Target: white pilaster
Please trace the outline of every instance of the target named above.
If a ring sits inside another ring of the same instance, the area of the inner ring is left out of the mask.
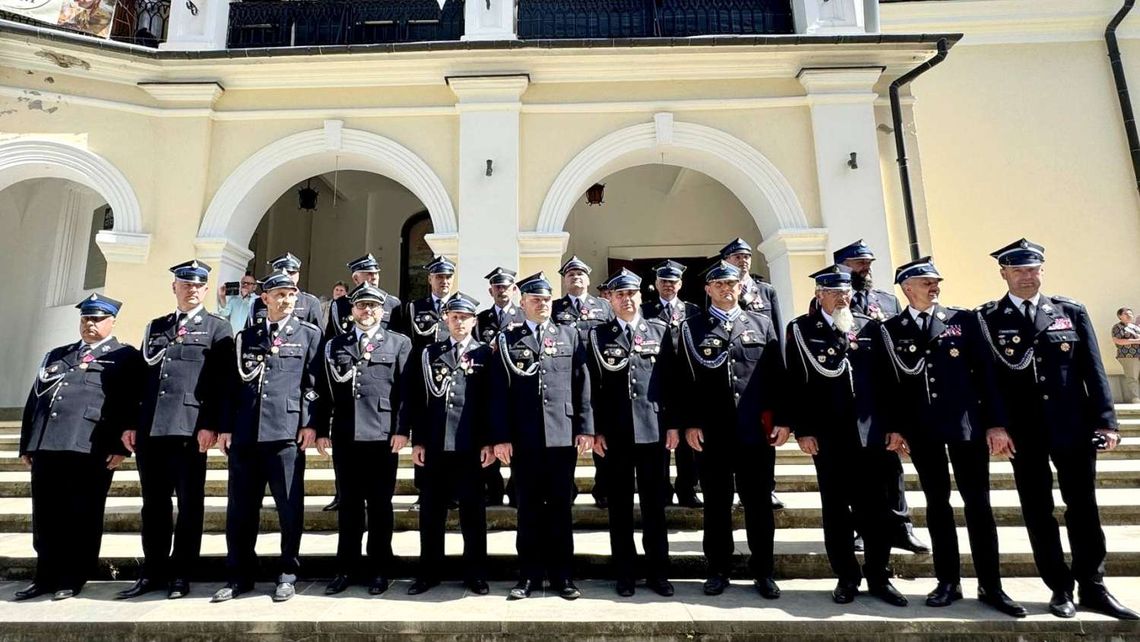
[[[449,85],[458,98],[457,106],[460,120],[459,151],[459,234],[457,251],[459,267],[459,289],[469,294],[486,290],[482,277],[499,265],[512,269],[517,269],[519,252],[517,240],[519,215],[520,98],[530,82],[526,75],[507,76],[453,77],[448,79]]]
[[[212,265],[216,271],[215,288],[228,281],[240,281],[246,270],[249,262],[254,257],[254,253],[248,249],[234,243],[226,238],[213,238],[197,237],[195,241],[195,250],[196,258]]]
[[[808,35],[833,35],[879,33],[879,11],[878,0],[792,0],[793,13],[796,33]]]
[[[790,321],[807,308],[811,290],[806,276],[811,273],[807,268],[829,263],[828,246],[828,229],[807,228],[795,230],[782,230],[764,240],[757,248],[766,260],[772,285],[781,293],[780,304],[781,318]]]
[[[465,3],[464,32],[461,41],[516,40],[517,36],[515,17],[515,0],[469,0]]]
[[[861,238],[872,248],[878,258],[876,269],[880,274],[889,275],[893,273],[879,159],[874,103],[877,95],[872,89],[881,74],[881,68],[805,69],[800,72],[799,79],[806,90],[811,113],[818,185],[823,223],[828,230],[829,252]],[[855,167],[850,166],[852,152],[855,156]]]
[[[191,4],[180,0],[171,3],[166,40],[159,45],[159,49],[184,51],[197,50],[220,50],[226,48],[230,0],[191,0]],[[190,6],[196,7],[196,13]]]

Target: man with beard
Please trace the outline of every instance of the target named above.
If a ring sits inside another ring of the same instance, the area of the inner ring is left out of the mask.
[[[450,338],[425,347],[419,363],[411,367],[409,411],[404,415],[410,424],[414,464],[422,470],[423,496],[420,517],[420,564],[416,579],[407,592],[411,595],[421,594],[439,584],[444,568],[444,540],[448,507],[453,498],[457,498],[463,543],[464,585],[475,594],[487,594],[490,590],[485,580],[487,540],[482,470],[496,460],[490,445],[489,406],[493,401],[490,389],[491,370],[499,365],[491,348],[473,338],[478,301],[460,292],[449,298],[442,306]]]
[[[853,313],[865,315],[880,322],[898,315],[903,308],[894,294],[882,290],[874,289],[871,268],[875,255],[861,239],[833,252],[834,264],[847,266],[851,270],[852,288],[851,309]],[[903,468],[898,453],[887,453],[885,461],[889,466],[883,471],[887,478],[888,500],[893,505],[889,533],[893,547],[917,553],[929,553],[930,548],[915,535],[905,494],[905,481]]]
[[[435,256],[428,264],[423,266],[427,273],[431,291],[429,295],[411,302],[401,312],[400,324],[393,328],[411,338],[413,351],[412,358],[417,358],[420,351],[429,344],[446,339],[449,334],[445,323],[442,322],[442,305],[449,296],[455,272],[455,264],[443,256]]]
[[[928,256],[897,268],[895,280],[910,303],[904,312],[881,323],[882,342],[880,356],[889,364],[883,368],[888,374],[882,383],[880,412],[888,424],[888,450],[911,453],[927,502],[927,522],[931,535],[937,586],[925,599],[928,606],[945,607],[962,598],[961,575],[956,525],[950,501],[951,483],[948,464],[952,464],[957,488],[963,499],[972,556],[979,583],[978,600],[1010,616],[1024,617],[1027,611],[1004,593],[1001,583],[997,529],[990,504],[988,463],[990,455],[1004,452],[1008,446],[1004,403],[997,394],[993,360],[974,315],[968,310],[942,306],[939,301],[941,276]]]
[[[655,288],[659,296],[641,305],[641,313],[644,318],[660,320],[672,328],[670,334],[675,349],[679,347],[680,325],[684,320],[700,314],[702,310],[696,305],[682,300],[678,297],[682,287],[682,278],[687,266],[675,261],[667,260],[653,267],[655,274]],[[669,449],[664,452],[664,463],[667,477],[666,503],[671,504],[675,490],[678,505],[690,508],[700,508],[704,504],[697,496],[697,466],[695,454],[683,438],[673,452],[676,460],[677,476],[672,486],[668,484],[670,457]]]
[[[253,589],[258,566],[255,548],[260,524],[260,512],[267,483],[272,493],[280,525],[280,561],[273,600],[280,603],[295,596],[295,583],[300,564],[299,551],[303,528],[305,449],[313,445],[317,436],[311,407],[318,398],[316,379],[321,329],[293,314],[299,293],[291,274],[283,269],[266,277],[261,283],[261,299],[266,311],[264,320],[240,332],[235,339],[237,379],[231,391],[217,443],[219,450],[229,457],[227,513],[226,517],[227,567],[229,582],[214,594],[212,602],[225,602]]]
[[[392,321],[392,317],[401,306],[400,299],[379,288],[379,279],[380,267],[378,261],[372,254],[368,254],[348,262],[346,265],[350,271],[353,289],[365,283],[379,290],[384,296],[384,312],[380,327],[387,329]],[[325,331],[326,340],[338,335],[352,332],[355,327],[352,312],[353,305],[349,297],[343,296],[333,300],[330,304],[329,318]]]
[[[751,554],[749,565],[756,589],[765,599],[777,599],[781,593],[773,578],[774,518],[770,499],[774,483],[775,448],[784,444],[790,435],[777,408],[784,370],[775,329],[768,317],[739,307],[741,270],[720,260],[705,273],[705,291],[711,303],[707,313],[682,321],[680,347],[686,361],[678,367],[677,390],[692,390],[691,397],[701,403],[678,405],[689,446],[700,455],[699,460],[704,500],[704,551],[710,568],[703,588],[706,595],[720,595],[728,586],[734,551],[732,516],[734,487],[744,508],[747,539]]]
[[[605,419],[597,422],[594,450],[608,466],[608,503],[610,540],[618,594],[628,598],[635,592],[634,497],[635,481],[638,492],[648,588],[663,596],[673,596],[674,588],[668,580],[669,559],[664,503],[669,471],[661,466],[661,451],[672,451],[679,441],[679,429],[672,423],[670,411],[673,370],[676,366],[672,327],[659,319],[641,318],[641,278],[624,269],[606,281],[616,319],[589,330],[588,341],[591,358],[592,401],[595,415]]]
[[[1074,617],[1073,588],[1078,585],[1081,606],[1119,619],[1138,620],[1140,616],[1111,596],[1103,582],[1106,547],[1096,496],[1097,449],[1112,450],[1121,442],[1110,390],[1087,309],[1070,298],[1040,293],[1045,248],[1024,238],[992,253],[1009,290],[1006,296],[977,308],[976,314],[989,347],[997,360],[997,388],[1009,411],[1009,436],[1013,439],[1004,453],[1012,457],[1015,481],[1037,569],[1052,592],[1048,610],[1060,618]],[[1054,511],[1052,462],[1065,507],[1065,521],[1072,554],[1072,567],[1066,564]]]
[[[576,256],[572,256],[558,270],[563,279],[564,296],[553,302],[552,318],[555,323],[577,329],[583,343],[590,329],[613,319],[613,309],[606,300],[588,295],[591,268]],[[607,508],[606,467],[601,458],[596,453],[593,455],[595,476],[592,493],[597,507],[603,509]],[[577,494],[576,486],[573,493]]]
[[[189,576],[197,570],[202,538],[207,450],[215,445],[226,393],[232,381],[234,343],[230,325],[224,318],[206,313],[203,307],[210,267],[193,260],[172,267],[176,311],[150,321],[144,334],[142,351],[147,367],[139,429],[125,431],[121,437],[128,450],[136,453],[143,500],[142,516],[143,570],[135,584],[117,595],[121,598],[133,598],[160,588],[167,588],[169,598],[179,598],[190,592]],[[177,523],[172,518],[171,494],[178,495]]]
[[[831,596],[837,604],[853,602],[865,573],[871,594],[894,606],[907,606],[907,599],[892,586],[888,567],[890,544],[883,525],[890,513],[884,474],[886,435],[875,412],[876,349],[881,340],[878,324],[867,316],[850,312],[851,270],[836,264],[810,275],[816,282],[817,309],[790,322],[786,341],[787,385],[786,395],[793,430],[801,451],[813,457],[820,491],[825,548],[838,583]],[[852,532],[856,527],[866,540],[862,574],[856,558]]]
[[[489,283],[488,291],[492,298],[492,306],[478,314],[475,336],[494,350],[498,333],[520,326],[525,323],[525,316],[520,306],[515,304],[512,297],[519,290],[515,284],[517,273],[504,267],[498,267],[484,277]],[[510,498],[510,504],[516,507],[513,484],[509,482],[504,486],[500,462],[496,458],[490,466],[483,468],[482,472],[485,491],[485,505],[490,506],[498,506],[503,504],[504,489]]]
[[[576,458],[592,448],[594,431],[586,348],[574,327],[551,323],[551,284],[541,272],[519,282],[526,324],[499,334],[496,347],[501,366],[493,369],[491,429],[495,455],[504,464],[512,466],[512,478],[517,480],[518,517],[517,546],[521,572],[520,581],[510,590],[509,599],[526,599],[535,588],[541,589],[544,574],[549,577],[552,590],[570,601],[582,595],[571,579],[574,547],[572,509]]]
[[[78,305],[80,341],[50,350],[43,359],[23,411],[19,448],[19,459],[31,470],[33,546],[38,556],[33,584],[15,593],[14,599],[19,602],[52,592],[54,600],[68,599],[78,594],[98,564],[106,499],[115,471],[127,453],[120,439],[125,430],[135,429],[144,365],[138,351],[111,336],[122,303],[94,293]]]
[[[298,288],[295,306],[290,314],[306,322],[320,327],[321,321],[320,317],[321,313],[319,298]],[[300,276],[301,260],[288,252],[275,258],[268,262],[274,272],[284,271],[292,281],[295,287],[299,282]],[[250,312],[247,319],[246,328],[264,324],[266,316],[266,303],[260,298],[252,303]]]
[[[326,595],[342,593],[363,570],[369,581],[369,594],[379,595],[388,589],[393,568],[392,538],[393,524],[392,499],[395,488],[399,451],[407,444],[406,395],[408,361],[412,349],[409,338],[382,327],[385,297],[382,291],[368,283],[361,283],[350,295],[355,330],[337,336],[326,343],[318,368],[321,391],[326,393],[323,401],[317,405],[318,450],[323,453],[331,445],[339,453],[338,475],[343,481],[341,504],[338,514],[337,576],[326,586]],[[361,546],[366,524],[368,529],[367,560],[361,569]]]

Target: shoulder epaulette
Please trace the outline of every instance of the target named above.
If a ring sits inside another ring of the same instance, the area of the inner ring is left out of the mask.
[[[1049,298],[1056,303],[1065,303],[1079,306],[1083,306],[1081,303],[1069,297],[1058,295],[1052,295],[1047,298]]]

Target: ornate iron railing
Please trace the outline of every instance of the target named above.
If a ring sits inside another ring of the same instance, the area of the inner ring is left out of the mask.
[[[685,37],[728,34],[788,34],[794,32],[792,11],[789,0],[518,0],[518,34],[523,39],[601,39],[652,37]]]
[[[228,47],[245,48],[365,44],[459,39],[463,32],[463,0],[447,0],[442,9],[436,0],[254,0],[230,4]]]

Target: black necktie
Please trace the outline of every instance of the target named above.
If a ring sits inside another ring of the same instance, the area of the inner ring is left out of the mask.
[[[633,338],[632,324],[626,324],[625,331],[625,335],[628,343],[632,344]]]
[[[270,331],[271,335],[276,336],[278,332],[279,326],[279,324],[275,322],[271,322],[269,328],[270,326]]]
[[[461,344],[453,341],[453,354],[456,361],[458,361],[461,355]]]
[[[359,341],[360,350],[363,351],[365,350],[367,345],[369,344],[370,340],[368,335],[361,333]]]
[[[187,314],[182,312],[178,312],[176,316],[176,326],[181,327],[185,321]]]
[[[504,322],[505,312],[501,309],[497,309],[497,326],[502,327]]]
[[[917,316],[917,324],[920,331],[927,329],[927,324],[929,317],[928,313],[924,312],[920,312]]]
[[[1035,321],[1034,309],[1030,301],[1027,300],[1022,303],[1023,314],[1031,323]]]

